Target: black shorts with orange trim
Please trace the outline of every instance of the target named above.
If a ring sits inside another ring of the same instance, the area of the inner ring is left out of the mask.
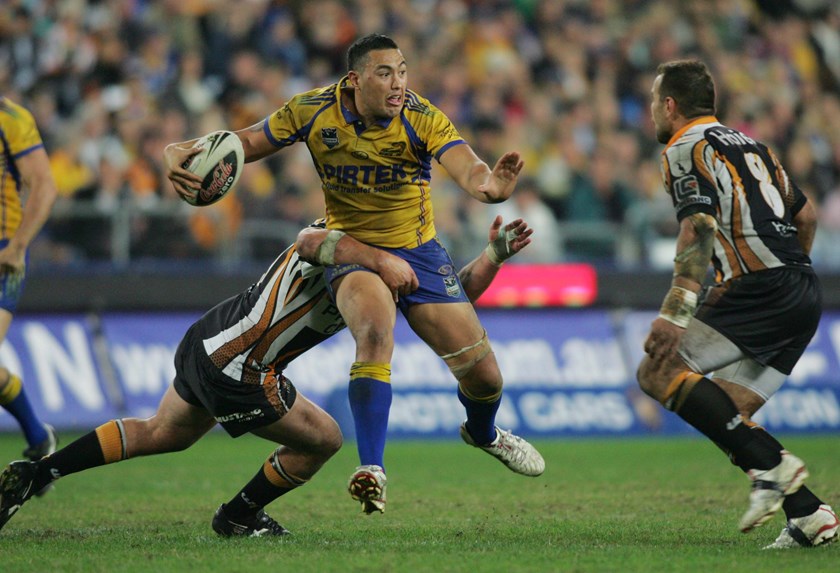
[[[269,372],[264,378],[263,384],[245,384],[226,375],[214,365],[204,350],[201,339],[191,327],[183,338],[176,352],[175,359],[176,374],[173,383],[175,390],[182,399],[193,405],[205,408],[233,438],[277,421],[291,409],[297,396],[296,388],[286,377]]]
[[[792,267],[788,266],[748,274],[707,288],[695,314],[696,318],[725,336],[760,364],[772,367],[788,375],[806,349],[818,326],[822,310],[822,290],[818,279],[811,267]]]

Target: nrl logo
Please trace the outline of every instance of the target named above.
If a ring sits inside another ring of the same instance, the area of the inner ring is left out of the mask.
[[[334,127],[330,128],[321,128],[321,136],[323,141],[327,148],[332,149],[339,144],[339,140],[337,132],[337,128]]]
[[[461,293],[461,289],[456,275],[451,275],[443,279],[446,294],[450,297],[456,298],[459,297]]]

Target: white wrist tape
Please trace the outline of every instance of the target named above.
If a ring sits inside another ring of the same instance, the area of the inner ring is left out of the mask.
[[[337,230],[330,230],[316,251],[315,256],[315,260],[322,265],[335,265],[335,252],[338,241],[346,234],[344,232]]]
[[[503,263],[503,260],[499,259],[495,252],[493,248],[493,244],[489,242],[485,249],[485,253],[492,264],[497,267],[501,267]]]
[[[501,230],[498,236],[494,240],[489,242],[485,249],[485,252],[488,258],[493,265],[499,267],[509,258],[515,254],[511,247],[512,242],[520,235],[514,230]]]
[[[672,286],[668,292],[663,302],[660,310],[659,317],[682,328],[687,328],[696,308],[698,299],[697,294],[691,290],[676,286]]]

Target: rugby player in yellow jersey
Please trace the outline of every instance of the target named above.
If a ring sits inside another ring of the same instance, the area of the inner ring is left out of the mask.
[[[0,95],[0,344],[5,338],[24,286],[28,246],[48,218],[57,193],[47,154],[33,116],[28,110],[7,98]],[[40,421],[30,404],[20,378],[0,365],[0,404],[18,421],[28,444],[24,457],[35,460],[53,452],[56,445],[56,436],[52,427]],[[23,194],[26,190],[28,194],[24,204]]]
[[[282,253],[254,285],[215,306],[188,329],[175,355],[176,376],[153,417],[141,420],[132,418],[111,420],[41,461],[14,461],[0,475],[0,529],[34,493],[62,476],[131,458],[187,449],[218,423],[234,438],[248,432],[280,444],[251,479],[230,501],[221,505],[212,519],[212,528],[221,536],[286,535],[288,531],[264,512],[265,505],[307,482],[340,447],[343,440],[338,426],[329,415],[298,392],[282,372],[293,359],[343,329],[345,323],[327,292],[324,267],[305,262],[314,258],[329,234],[322,224],[302,230],[296,244]],[[479,298],[498,272],[497,262],[508,258],[529,244],[531,231],[521,219],[504,226],[498,216],[490,227],[488,248],[458,272],[470,301]],[[397,256],[363,244],[346,235],[334,244],[336,263],[361,264],[375,271],[392,292],[410,291],[416,287],[416,278],[409,264]]]
[[[357,40],[348,50],[348,74],[335,84],[297,95],[263,121],[236,133],[242,141],[247,162],[258,160],[299,141],[307,145],[321,179],[326,205],[326,226],[330,232],[316,259],[326,267],[334,299],[356,342],[356,359],[350,370],[349,398],[354,420],[361,466],[350,478],[349,491],[367,513],[385,510],[384,444],[391,398],[390,371],[396,310],[398,306],[414,331],[446,362],[458,381],[458,396],[467,413],[460,435],[468,444],[482,448],[516,472],[534,477],[545,471],[543,458],[527,441],[494,426],[502,392],[503,380],[483,327],[465,295],[449,255],[436,238],[430,183],[432,160],[437,160],[465,192],[485,203],[503,202],[512,194],[523,164],[517,152],[507,152],[490,169],[463,139],[447,117],[424,98],[407,88],[407,63],[397,45],[388,37],[374,33]],[[379,276],[358,265],[338,265],[333,257],[333,246],[345,233],[364,243],[382,248],[408,262],[419,281],[415,291],[398,293],[397,301]],[[200,179],[180,166],[196,152],[192,141],[169,144],[165,151],[168,177],[181,197],[192,197]]]

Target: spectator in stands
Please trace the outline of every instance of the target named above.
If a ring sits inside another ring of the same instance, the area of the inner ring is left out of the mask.
[[[191,125],[244,127],[257,121],[253,111],[275,107],[291,95],[339,79],[345,47],[355,35],[389,28],[407,52],[425,55],[412,63],[412,84],[461,125],[477,125],[488,120],[500,123],[496,138],[519,147],[557,217],[563,217],[571,170],[591,178],[592,155],[617,130],[638,143],[637,166],[620,159],[626,149],[612,150],[617,177],[632,188],[635,170],[658,165],[658,149],[647,116],[650,62],[697,54],[709,63],[719,80],[719,119],[773,145],[786,165],[795,166],[800,149],[810,147],[801,182],[816,177],[822,190],[840,185],[840,175],[830,149],[840,128],[840,8],[827,2],[759,2],[746,11],[743,3],[561,2],[549,0],[509,3],[477,3],[464,0],[432,0],[409,12],[402,3],[324,0],[295,3],[256,0],[238,4],[234,12],[213,3],[115,3],[90,0],[56,3],[10,0],[10,19],[0,24],[5,41],[0,46],[0,83],[7,93],[16,88],[29,104],[49,93],[56,126],[87,117],[96,99],[115,118],[113,146],[132,151],[144,129],[161,126],[159,111],[172,105],[175,92],[185,108],[180,111]],[[298,158],[286,157],[269,162],[275,180],[300,171],[292,167]],[[453,240],[453,257],[463,260],[469,255],[468,242]],[[51,140],[58,131],[44,123],[42,136]],[[445,184],[437,188],[438,202],[449,192]],[[88,165],[99,178],[97,158]],[[305,180],[289,182],[305,190]],[[195,62],[196,54],[203,54],[202,67]],[[243,230],[250,216],[246,208]]]
[[[605,147],[597,148],[586,172],[577,172],[573,178],[565,206],[566,221],[576,223],[587,222],[618,226],[625,221],[625,215],[637,199],[636,192],[620,180],[614,168],[614,159]],[[616,242],[618,235],[607,226],[590,234],[575,233],[567,243],[571,255],[577,257],[591,257],[598,258],[611,257],[616,254]]]
[[[561,248],[558,223],[552,211],[542,200],[536,181],[529,177],[519,179],[516,192],[509,201],[498,205],[491,209],[508,221],[519,219],[527,220],[538,230],[539,240],[517,258],[517,262],[530,262],[545,263],[556,262]]]

